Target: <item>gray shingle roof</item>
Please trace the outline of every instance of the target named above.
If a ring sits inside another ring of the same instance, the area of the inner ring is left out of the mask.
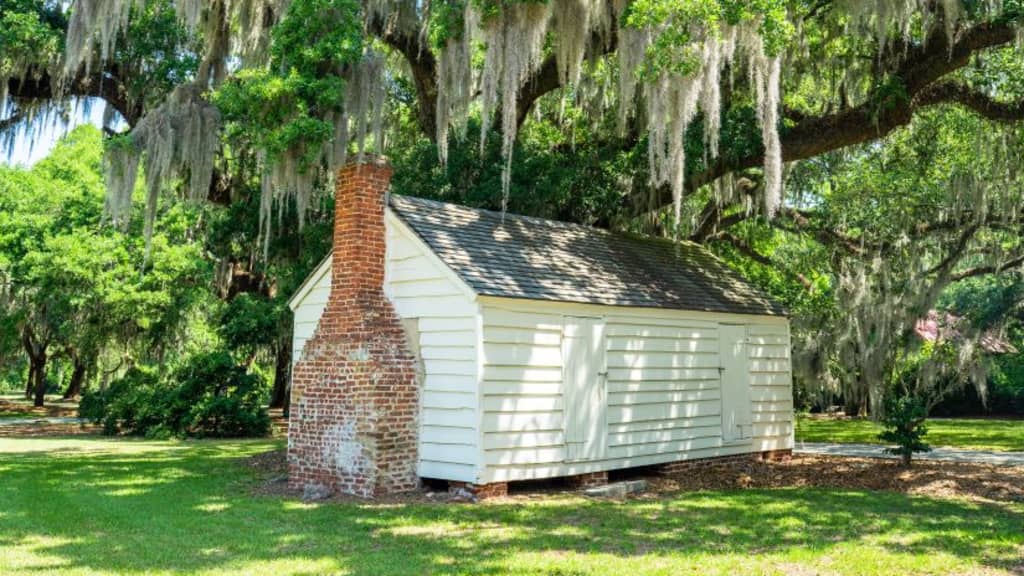
[[[783,307],[746,282],[717,258],[697,244],[623,234],[574,224],[468,208],[451,204],[392,194],[390,205],[395,212],[438,256],[479,295],[637,307],[678,309],[763,315],[786,315]]]

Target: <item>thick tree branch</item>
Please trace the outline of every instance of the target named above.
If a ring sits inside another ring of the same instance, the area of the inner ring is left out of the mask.
[[[1011,103],[998,101],[983,93],[953,81],[943,81],[931,85],[920,94],[917,100],[919,107],[950,103],[959,104],[987,119],[1002,122],[1011,122],[1024,120],[1024,101],[1020,101]]]
[[[980,226],[976,224],[972,224],[963,229],[957,241],[945,258],[928,271],[927,274],[938,274],[941,276],[948,276],[950,271],[961,258],[966,250],[970,240],[974,237]]]
[[[973,277],[981,276],[983,275],[1000,273],[1009,269],[1024,265],[1024,255],[1007,261],[998,265],[990,265],[975,267],[951,274],[950,281],[958,281]]]
[[[517,127],[522,125],[534,103],[542,96],[561,87],[556,57],[552,54],[546,58],[527,80],[520,91],[517,102]],[[615,51],[617,47],[617,24],[612,23],[611,32],[605,35],[594,33],[590,39],[589,52],[590,56],[603,56]]]
[[[721,205],[714,196],[708,200],[697,219],[698,224],[688,239],[698,243],[702,243],[718,232],[723,231],[749,218],[753,214],[745,210],[740,210],[724,216],[726,206]],[[757,187],[756,183],[746,178],[739,178],[735,184],[737,194],[751,195]]]
[[[16,112],[10,116],[6,119],[0,120],[0,133],[1,133],[16,125],[25,120],[25,116],[21,112]]]
[[[979,23],[958,35],[954,46],[950,46],[944,30],[937,28],[925,43],[892,49],[902,57],[887,71],[893,80],[901,84],[906,94],[905,98],[892,97],[881,102],[873,99],[854,107],[831,114],[801,118],[790,128],[783,131],[781,138],[784,160],[788,162],[817,156],[827,152],[879,139],[909,123],[916,111],[926,106],[962,100],[974,110],[976,105],[1001,120],[1018,120],[1020,116],[1001,114],[1007,111],[952,90],[933,92],[928,88],[948,74],[965,66],[973,55],[984,50],[1013,43],[1016,28],[1009,22]],[[691,190],[707,184],[727,173],[763,164],[763,153],[758,153],[730,160],[719,159],[702,172],[691,175],[688,184]],[[668,204],[672,198],[663,198],[663,203]],[[938,94],[944,94],[945,98],[939,99]]]
[[[379,17],[368,23],[368,31],[398,52],[404,57],[410,68],[417,93],[417,103],[416,107],[417,121],[422,132],[432,140],[436,138],[436,112],[438,92],[437,83],[437,61],[432,51],[423,41],[423,36],[414,30],[403,30],[395,23],[387,21],[384,17]]]
[[[49,100],[59,95],[77,97],[94,97],[103,99],[120,114],[129,126],[134,126],[143,114],[142,104],[129,102],[127,93],[116,69],[112,68],[88,74],[81,73],[72,80],[63,91],[56,90],[54,78],[47,73],[20,79],[8,79],[9,96],[16,101],[36,101]]]
[[[835,246],[843,248],[847,252],[854,255],[864,255],[865,247],[860,240],[851,238],[832,228],[815,226],[811,221],[809,215],[796,209],[785,207],[779,211],[780,219],[775,222],[775,226],[792,233],[809,233],[820,242],[828,246]],[[793,227],[787,226],[782,223],[782,218],[786,218],[793,223]]]
[[[437,58],[424,41],[424,36],[415,30],[403,30],[396,24],[382,17],[368,23],[369,32],[380,39],[403,56],[409,65],[417,93],[417,121],[422,132],[433,140],[436,136],[436,110],[438,94],[437,79]],[[517,102],[517,125],[521,126],[533,105],[540,97],[561,87],[556,58],[550,54],[527,79],[521,88]],[[590,51],[600,56],[613,52],[616,48],[615,25],[611,34],[603,35],[595,34],[591,39]]]
[[[727,242],[742,254],[754,261],[767,267],[776,270],[786,270],[781,265],[769,257],[759,252],[745,240],[727,232],[722,232],[715,235],[713,239],[719,239]],[[801,274],[796,272],[785,271],[794,277],[805,289],[809,290],[813,288],[811,281]]]

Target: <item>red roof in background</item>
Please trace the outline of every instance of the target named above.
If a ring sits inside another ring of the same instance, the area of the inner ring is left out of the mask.
[[[915,333],[925,341],[932,342],[943,340],[954,340],[963,339],[961,334],[957,329],[957,325],[964,319],[951,313],[932,310],[922,319],[918,320],[915,326]],[[1018,353],[1016,347],[993,331],[987,331],[981,336],[980,343],[985,351],[991,354],[1003,354]]]

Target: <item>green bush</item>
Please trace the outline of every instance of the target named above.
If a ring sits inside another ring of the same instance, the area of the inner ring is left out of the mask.
[[[956,417],[985,415],[1004,416],[1024,416],[1024,354],[1007,354],[993,357],[990,367],[987,385],[987,398],[983,401],[973,386],[968,386],[947,397],[931,411],[933,416]]]
[[[102,424],[105,433],[112,434],[123,432],[157,439],[173,437],[238,437],[266,435],[270,429],[269,417],[264,406],[268,385],[261,375],[248,372],[245,368],[237,365],[227,352],[217,351],[194,355],[166,378],[161,378],[151,369],[132,369],[122,378],[114,382],[105,390],[85,394],[80,405],[80,416]]]
[[[900,455],[904,465],[910,466],[913,453],[930,451],[930,447],[923,442],[923,436],[928,432],[924,422],[927,416],[927,409],[923,402],[913,396],[904,396],[890,395],[885,401],[885,413],[880,423],[886,428],[878,437],[883,441],[893,443],[897,447],[887,449],[889,453]]]
[[[177,372],[176,377],[180,384],[174,397],[174,419],[169,423],[174,430],[186,430],[190,435],[205,436],[232,437],[266,435],[270,428],[269,417],[264,407],[268,390],[267,382],[260,374],[252,373],[237,365],[228,353],[222,352],[213,352],[194,356]]]
[[[159,392],[160,382],[155,372],[147,368],[132,368],[121,378],[113,382],[104,390],[86,391],[81,398],[79,409],[79,416],[103,425],[104,433],[114,434],[122,429],[130,431],[138,430],[143,434],[148,427],[157,425],[161,419],[162,407],[156,404],[163,398]]]

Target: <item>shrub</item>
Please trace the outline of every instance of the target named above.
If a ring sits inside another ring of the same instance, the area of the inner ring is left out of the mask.
[[[125,432],[157,439],[173,437],[237,437],[266,435],[270,429],[270,421],[264,405],[267,388],[265,379],[260,375],[251,373],[236,364],[227,352],[215,351],[192,356],[163,380],[151,369],[132,369],[122,378],[112,383],[106,390],[86,393],[80,405],[80,416],[102,424],[105,434]]]
[[[887,449],[889,453],[900,455],[904,466],[910,466],[913,453],[930,451],[930,447],[923,442],[923,437],[927,432],[924,422],[927,416],[927,409],[923,402],[913,396],[904,396],[890,395],[885,401],[885,413],[881,421],[885,429],[879,436],[881,440],[896,444],[896,447]]]
[[[237,365],[227,352],[213,352],[193,356],[175,375],[180,384],[174,399],[172,428],[196,436],[208,436],[231,437],[265,435],[270,429],[269,417],[264,407],[267,394],[267,383],[263,377]]]
[[[984,401],[973,387],[968,387],[947,397],[933,409],[932,414],[949,417],[975,416],[979,415],[1024,416],[1024,354],[1008,354],[992,357],[987,384],[987,397]]]
[[[105,390],[87,391],[83,394],[79,407],[79,415],[96,423],[102,424],[105,433],[114,434],[122,430],[145,432],[147,428],[159,424],[162,418],[163,408],[159,403],[163,397],[160,380],[151,368],[132,368],[121,378],[111,383]]]

